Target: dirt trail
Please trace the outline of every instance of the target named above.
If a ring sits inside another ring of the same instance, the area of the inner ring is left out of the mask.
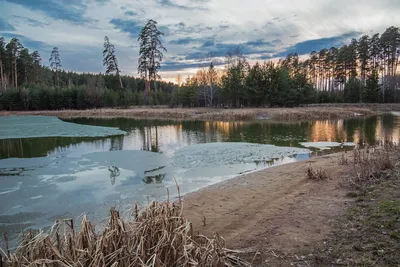
[[[185,196],[185,214],[193,223],[195,232],[209,236],[216,232],[225,238],[228,248],[249,250],[247,257],[251,259],[256,251],[260,252],[255,261],[256,265],[263,266],[276,259],[276,255],[292,254],[305,248],[316,244],[324,239],[331,229],[331,221],[345,211],[346,204],[352,200],[346,197],[346,190],[339,185],[341,178],[348,167],[338,165],[340,154],[333,154],[314,158],[307,161],[279,166],[236,178],[225,182]],[[306,171],[310,163],[315,170],[321,167],[327,172],[329,180],[318,182],[306,179]],[[286,266],[291,264],[281,259],[272,266]],[[204,217],[207,223],[204,227]]]

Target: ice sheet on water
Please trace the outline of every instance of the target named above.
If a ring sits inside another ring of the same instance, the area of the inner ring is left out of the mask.
[[[37,137],[101,137],[126,134],[126,132],[122,131],[117,128],[96,126],[82,125],[73,123],[65,122],[53,116],[5,116],[0,118],[0,139],[28,138]]]
[[[355,143],[351,142],[346,142],[342,143],[336,142],[301,142],[300,145],[301,145],[308,148],[317,148],[321,150],[325,150],[330,149],[333,147],[348,147],[355,146]]]
[[[266,161],[277,158],[285,157],[297,154],[307,154],[311,152],[311,150],[292,147],[280,147],[272,145],[245,143],[232,143],[227,142],[223,143],[212,143],[191,145],[180,149],[175,152],[173,158],[173,165],[182,168],[189,169],[189,168],[218,166],[239,164],[252,163],[262,161]]]
[[[139,173],[148,172],[155,172],[160,169],[165,167],[168,164],[169,160],[167,157],[162,154],[151,152],[135,150],[123,150],[121,151],[116,151],[96,152],[83,155],[83,157],[98,163],[104,166],[114,166],[116,167],[134,171]]]

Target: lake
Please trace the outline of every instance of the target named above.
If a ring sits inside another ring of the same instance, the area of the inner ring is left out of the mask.
[[[39,129],[35,124],[21,129],[8,123],[7,135],[9,139],[0,139],[0,232],[8,231],[12,237],[22,230],[29,228],[39,228],[49,226],[58,218],[75,218],[85,212],[97,223],[105,219],[111,205],[126,211],[134,202],[145,203],[150,200],[162,200],[167,198],[167,188],[172,198],[177,196],[176,183],[178,183],[183,194],[247,173],[276,165],[308,159],[310,153],[319,154],[352,149],[352,145],[344,146],[337,143],[373,144],[389,139],[398,141],[400,136],[400,116],[388,115],[332,121],[312,121],[289,123],[279,123],[264,121],[249,122],[183,121],[116,119],[79,119],[65,120],[74,124],[60,124],[56,127],[47,126]],[[72,132],[63,137],[45,135],[58,135],[58,131],[65,131],[79,125],[114,127],[123,131],[113,133],[109,128],[87,128]],[[319,147],[305,147],[303,142],[331,142]],[[98,129],[107,132],[106,136],[89,136]],[[25,136],[41,136],[31,138]]]

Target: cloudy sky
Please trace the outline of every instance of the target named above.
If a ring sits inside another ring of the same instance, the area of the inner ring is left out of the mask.
[[[0,0],[0,35],[7,39],[18,37],[27,48],[38,50],[41,54],[45,65],[54,46],[59,47],[63,68],[80,72],[103,72],[102,60],[103,38],[107,35],[116,47],[118,57],[123,74],[136,75],[138,52],[137,36],[142,26],[151,18],[159,22],[159,29],[164,32],[163,42],[168,51],[165,55],[161,73],[164,78],[175,79],[178,73],[184,76],[192,73],[212,56],[223,59],[227,52],[239,46],[244,54],[250,61],[263,60],[284,56],[290,52],[296,52],[301,55],[323,48],[342,44],[362,35],[383,32],[388,26],[400,26],[400,0],[217,0]]]

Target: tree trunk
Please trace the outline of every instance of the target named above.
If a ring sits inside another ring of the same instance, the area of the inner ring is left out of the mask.
[[[56,77],[57,87],[59,87],[59,74],[57,68],[56,70]]]
[[[122,79],[120,75],[120,72],[117,66],[117,76],[118,76],[121,88],[125,88],[123,86]]]
[[[15,73],[15,88],[18,89],[18,78],[17,75],[18,77],[17,72],[17,63],[15,59],[14,71]]]
[[[125,88],[123,86],[122,80],[120,75],[118,75],[121,88]]]
[[[3,68],[3,64],[1,58],[0,61],[0,80],[2,90],[4,86],[4,81]]]

